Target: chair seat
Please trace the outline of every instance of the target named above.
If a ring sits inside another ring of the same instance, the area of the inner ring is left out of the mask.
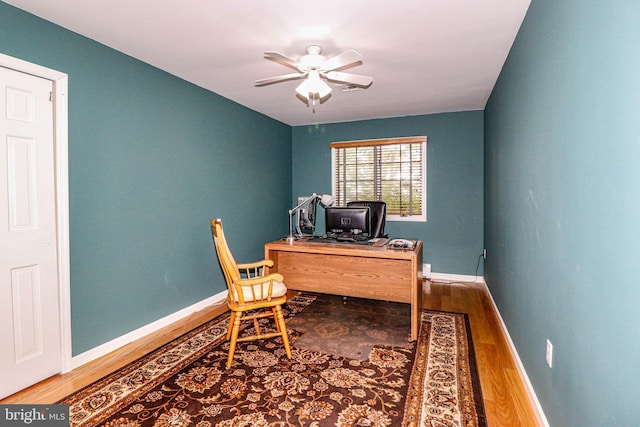
[[[262,295],[265,295],[265,300],[268,293],[269,281],[267,281],[262,283],[251,286],[241,286],[244,298],[244,303],[259,301]],[[273,281],[273,285],[272,289],[271,298],[276,298],[281,297],[287,294],[287,289],[284,283],[277,281]],[[240,302],[236,294],[234,294],[234,302]],[[255,293],[257,300],[253,298]],[[252,286],[254,290],[252,294]]]

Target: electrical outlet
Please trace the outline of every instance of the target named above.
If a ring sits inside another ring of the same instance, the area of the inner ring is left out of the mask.
[[[553,346],[549,339],[547,339],[546,342],[546,362],[550,369],[551,367],[552,369]]]
[[[484,247],[482,257],[485,259],[487,259],[487,249],[485,248]]]

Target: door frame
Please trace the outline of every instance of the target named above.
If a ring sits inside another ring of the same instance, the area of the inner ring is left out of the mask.
[[[0,53],[0,66],[49,80],[53,82],[54,104],[54,148],[56,203],[56,226],[58,263],[57,261],[59,298],[62,360],[61,372],[69,372],[72,368],[71,302],[70,293],[70,260],[69,227],[69,196],[68,173],[68,75],[64,73],[22,60]]]

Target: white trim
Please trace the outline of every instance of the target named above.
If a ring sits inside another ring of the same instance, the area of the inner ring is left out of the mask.
[[[430,280],[434,282],[449,283],[461,282],[462,283],[483,283],[483,278],[479,276],[464,275],[443,273],[438,273],[432,272]]]
[[[67,78],[67,74],[45,67],[19,59],[0,53],[0,66],[44,78],[45,79],[55,81],[65,78]]]
[[[68,156],[68,78],[67,74],[5,55],[0,53],[0,66],[53,81],[53,87],[55,104],[54,109],[54,129],[56,189],[56,212],[57,222],[56,227],[58,247],[58,276],[61,340],[62,362],[61,370],[66,373],[70,368],[72,351],[70,287],[69,217]]]
[[[165,327],[183,319],[188,316],[212,305],[218,304],[227,299],[227,290],[215,295],[153,322],[112,340],[92,349],[73,357],[71,365],[73,370],[83,365],[99,358],[130,343],[142,338]]]
[[[491,303],[500,323],[501,328],[509,346],[511,352],[516,362],[516,365],[520,375],[524,381],[526,390],[531,402],[532,402],[538,423],[545,427],[550,427],[541,405],[524,367],[506,326],[496,304],[486,283],[482,277],[481,283],[489,296]]]
[[[63,372],[67,372],[70,368],[70,363],[72,355],[71,299],[70,288],[70,258],[69,227],[69,201],[68,162],[68,80],[66,76],[54,81],[54,96],[56,116],[55,121],[56,155],[56,185],[57,189],[56,206],[57,215],[59,267],[58,272],[60,287],[61,328],[62,332]]]

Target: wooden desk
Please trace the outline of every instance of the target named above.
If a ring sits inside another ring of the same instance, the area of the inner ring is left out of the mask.
[[[362,245],[309,242],[305,238],[290,243],[282,239],[265,244],[265,258],[273,260],[275,264],[272,270],[282,274],[286,285],[289,289],[398,302],[411,304],[411,325],[410,340],[416,340],[418,336],[422,303],[422,271],[423,253],[422,242],[418,241],[414,250],[392,250],[383,245],[366,246]]]

